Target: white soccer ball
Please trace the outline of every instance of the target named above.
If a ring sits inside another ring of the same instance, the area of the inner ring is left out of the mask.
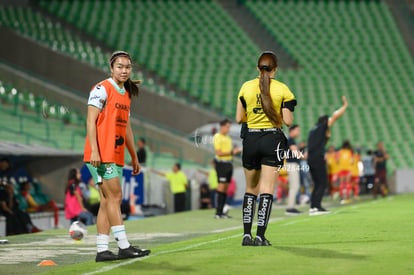
[[[76,221],[72,223],[69,229],[69,233],[70,237],[74,240],[82,240],[87,234],[87,228],[83,223],[79,221]]]

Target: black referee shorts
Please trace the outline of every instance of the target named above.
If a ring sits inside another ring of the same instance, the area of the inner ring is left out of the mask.
[[[233,164],[230,162],[223,161],[219,161],[215,160],[215,167],[217,174],[218,182],[221,183],[229,183],[231,180],[233,172]]]
[[[261,169],[261,165],[265,165],[275,167],[279,167],[283,165],[284,161],[285,150],[287,149],[287,140],[282,130],[276,130],[274,131],[267,131],[247,132],[245,137],[243,141],[243,152],[242,157],[243,167],[249,170],[257,170]]]

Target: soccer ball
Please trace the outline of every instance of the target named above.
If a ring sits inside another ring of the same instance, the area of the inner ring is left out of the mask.
[[[69,229],[69,233],[70,237],[74,240],[82,240],[87,234],[87,229],[85,225],[81,222],[80,221],[76,221],[72,223]]]

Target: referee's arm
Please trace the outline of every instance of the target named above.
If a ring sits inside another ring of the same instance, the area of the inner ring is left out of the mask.
[[[247,122],[246,111],[246,104],[243,97],[240,97],[237,102],[236,117],[236,121],[239,125],[240,124],[244,122]],[[243,103],[244,100],[244,105]]]

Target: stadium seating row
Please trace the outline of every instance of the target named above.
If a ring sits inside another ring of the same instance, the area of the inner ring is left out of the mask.
[[[340,103],[340,95],[346,94],[351,105],[347,114],[335,128],[331,144],[338,145],[346,138],[350,138],[356,146],[373,147],[376,141],[382,139],[387,144],[407,144],[388,148],[393,158],[391,166],[405,167],[414,165],[413,158],[406,155],[413,155],[414,145],[410,138],[414,133],[412,127],[399,127],[408,124],[414,100],[412,77],[414,70],[414,63],[400,35],[386,3],[382,1],[247,1],[242,2],[289,52],[299,61],[300,69],[279,71],[277,78],[287,83],[296,94],[300,104],[295,117],[305,133],[311,128],[320,114],[332,112]],[[214,1],[40,1],[42,7],[107,44],[110,48],[121,48],[131,52],[140,65],[156,72],[181,88],[187,90],[188,94],[232,117],[235,97],[242,82],[257,75],[252,60],[256,60],[259,49],[223,9]],[[158,89],[163,93],[175,95],[164,89]],[[149,85],[157,85],[148,80]]]
[[[44,98],[40,96],[36,96],[28,91],[19,91],[9,83],[4,83],[0,81],[0,98],[1,104],[0,111],[2,115],[1,126],[1,139],[29,144],[33,142],[61,149],[72,150],[78,151],[82,149],[85,135],[84,118],[78,113],[68,110],[66,106],[60,104],[50,103]]]
[[[79,152],[83,152],[85,136],[85,117],[75,112],[60,104],[50,103],[44,98],[40,96],[35,96],[32,92],[17,90],[12,84],[0,81],[0,112],[1,116],[0,125],[0,140],[11,141],[24,144],[37,144],[58,149],[69,150]],[[150,157],[147,164],[162,169],[169,169],[175,161],[180,160],[185,167],[194,167],[198,165],[191,161],[183,160],[180,148],[176,148],[174,154],[164,152],[165,147],[174,147],[169,143],[155,140],[151,140],[151,145],[153,152]],[[135,136],[145,137],[145,133],[141,133],[139,129],[135,131]],[[205,160],[206,164],[210,160]]]
[[[295,116],[305,131],[314,124],[318,115],[325,113],[330,114],[340,103],[341,94],[347,95],[351,106],[346,114],[334,128],[331,143],[338,146],[342,140],[348,138],[358,147],[373,148],[376,141],[384,140],[392,157],[392,167],[413,167],[414,163],[413,158],[407,156],[407,152],[413,153],[414,144],[410,138],[414,132],[407,119],[411,115],[414,102],[413,85],[414,62],[403,41],[387,5],[384,1],[246,1],[246,6],[294,56],[302,67],[299,71],[280,72],[279,77],[285,80],[295,93],[301,104]]]
[[[55,4],[49,5],[50,1],[42,1],[41,5],[49,11],[84,30],[112,48],[122,48],[130,52],[137,61],[148,69],[156,72],[189,93],[189,95],[206,103],[228,115],[233,117],[234,109],[227,107],[234,105],[235,98],[243,80],[256,76],[254,63],[250,61],[256,59],[259,49],[247,36],[229,15],[214,1],[96,1],[92,3],[87,1],[64,2],[60,5]],[[89,20],[98,16],[101,20]],[[80,15],[88,12],[86,16]]]

